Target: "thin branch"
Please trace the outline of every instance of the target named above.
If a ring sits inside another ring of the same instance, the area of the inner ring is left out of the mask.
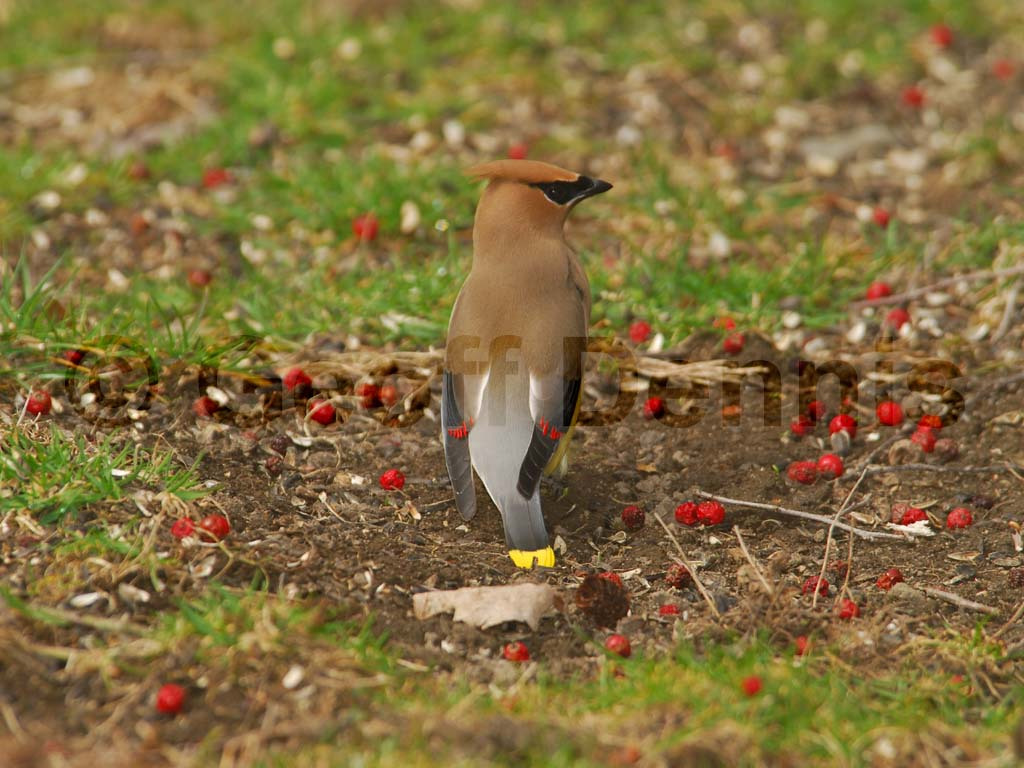
[[[1015,626],[1024,615],[1024,601],[1022,601],[1015,611],[1012,617],[998,630],[993,634],[993,638],[998,637],[1003,634],[1006,630],[1012,626]]]
[[[857,481],[847,494],[839,508],[831,520],[830,525],[825,538],[825,552],[823,557],[818,579],[818,585],[824,578],[825,572],[827,568],[829,550],[834,530],[838,522],[839,517],[845,512],[849,505],[854,494],[857,490],[866,475],[867,467],[860,474]],[[816,587],[813,592],[812,603],[812,608],[816,607],[817,600],[819,595],[819,591]],[[847,568],[847,575],[849,575],[850,565],[848,561]],[[853,538],[851,535],[851,552]]]
[[[748,549],[738,526],[734,524],[733,529],[743,553],[750,564],[768,596],[774,599],[775,595],[775,590],[767,580],[758,564]]]
[[[940,599],[966,609],[994,616],[998,616],[1000,614],[999,610],[993,607],[963,598],[951,592],[929,587],[923,587],[922,591],[929,596]]]
[[[687,568],[693,580],[696,587],[716,617],[720,617],[720,613],[718,610],[713,598],[698,576],[696,569],[686,556],[684,551],[674,534],[661,518],[660,515],[654,514],[655,518],[666,532],[676,548],[683,565]]]
[[[833,524],[833,518],[826,516],[787,508],[775,505],[748,501],[720,496],[697,490],[696,495],[709,499],[716,500],[722,503],[745,507],[770,511],[779,514],[791,516],[814,521],[825,524]],[[848,531],[864,539],[889,539],[905,541],[911,536],[859,529],[843,523],[836,522],[833,527]]]
[[[997,342],[1003,338],[1010,330],[1016,311],[1017,303],[1020,291],[1020,282],[1014,281],[1006,295],[1004,311],[999,325],[992,336],[992,341]]]
[[[860,308],[896,304],[923,296],[938,289],[944,288],[962,281],[970,282],[996,279],[1024,274],[1024,265],[1019,265],[1014,267],[999,269],[980,270],[960,275],[951,276],[919,288],[875,299],[868,299],[856,301],[849,304],[853,308]]]
[[[960,467],[919,463],[911,463],[898,465],[869,465],[863,469],[868,476],[890,473],[925,471],[953,474],[975,474],[1008,473],[1015,474],[1014,466],[1008,463],[1003,465],[971,466]]]

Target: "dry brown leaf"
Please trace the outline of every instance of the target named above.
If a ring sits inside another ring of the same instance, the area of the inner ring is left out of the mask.
[[[454,620],[470,624],[484,629],[509,621],[520,621],[529,625],[531,629],[536,630],[542,617],[554,611],[556,602],[556,592],[547,584],[523,584],[483,587],[475,587],[419,593],[413,596],[414,615],[422,620],[440,613],[454,611]]]

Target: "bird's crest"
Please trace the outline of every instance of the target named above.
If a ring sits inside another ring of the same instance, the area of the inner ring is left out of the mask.
[[[466,174],[478,179],[514,181],[532,185],[562,181],[574,182],[579,178],[578,174],[548,163],[531,160],[505,159],[479,164],[467,169]]]

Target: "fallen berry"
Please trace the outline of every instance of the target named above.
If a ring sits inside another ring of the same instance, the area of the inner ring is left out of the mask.
[[[323,425],[327,425],[331,423],[335,420],[336,414],[335,407],[329,402],[319,398],[310,401],[308,405],[309,418]]]
[[[214,540],[223,540],[230,532],[230,524],[225,516],[218,514],[212,514],[203,518],[198,525],[199,529],[207,534],[207,538],[211,538]]]
[[[511,642],[504,645],[502,653],[504,658],[509,661],[514,662],[524,662],[530,660],[530,655],[527,646],[521,642]]]
[[[229,170],[218,167],[208,169],[203,172],[202,179],[202,186],[208,189],[212,189],[223,185],[229,183],[233,180]]]
[[[919,108],[923,106],[925,101],[925,93],[919,86],[907,86],[902,93],[902,101],[908,106],[915,108]]]
[[[872,212],[872,219],[876,225],[883,229],[887,228],[891,219],[891,215],[889,211],[883,207],[877,205]],[[887,296],[891,294],[883,294]]]
[[[887,400],[879,403],[876,408],[876,416],[879,422],[886,426],[896,426],[902,423],[904,419],[903,411],[899,403]]]
[[[934,452],[939,460],[944,463],[955,459],[959,454],[959,447],[957,442],[950,438],[940,438],[935,441],[934,448]]]
[[[190,285],[197,287],[204,287],[210,284],[212,280],[212,273],[207,270],[201,269],[194,269],[189,272],[187,279]]]
[[[718,329],[729,331],[735,330],[736,326],[736,322],[733,318],[726,316],[722,316],[716,318],[712,323],[712,327]]]
[[[514,159],[521,160],[526,158],[528,154],[528,145],[525,143],[520,142],[511,144],[508,148],[507,155],[509,159]]]
[[[629,595],[621,583],[595,574],[588,574],[577,588],[574,598],[576,606],[591,620],[598,626],[612,628],[628,613],[630,608]]]
[[[286,372],[282,380],[284,387],[289,391],[310,386],[313,380],[299,367],[293,367]]]
[[[833,418],[829,424],[829,433],[832,434],[842,431],[847,432],[851,439],[855,438],[857,430],[857,422],[853,417],[845,413],[841,413]]]
[[[367,213],[357,216],[352,223],[352,232],[358,240],[366,242],[374,240],[379,232],[379,221],[373,213]]]
[[[624,588],[622,580],[619,574],[612,571],[605,571],[597,574],[599,578],[606,580],[615,584],[621,588]]]
[[[49,393],[44,390],[36,390],[31,392],[26,402],[25,409],[28,414],[35,416],[48,414],[52,407],[52,399]]]
[[[912,321],[909,312],[903,308],[898,307],[892,309],[888,312],[884,321],[883,325],[892,329],[898,332],[903,326],[908,324]]]
[[[161,713],[170,715],[174,715],[180,712],[184,704],[186,694],[184,688],[178,685],[172,683],[168,683],[161,686],[157,693],[156,700],[156,709]]]
[[[917,424],[918,428],[926,428],[934,430],[942,429],[942,418],[936,414],[924,414],[919,420]]]
[[[935,446],[937,439],[933,431],[929,428],[918,427],[911,436],[910,440],[919,446],[924,453],[930,453],[934,451]]]
[[[787,468],[787,477],[791,480],[798,483],[808,485],[815,483],[817,478],[817,464],[813,461],[798,461],[790,464]]]
[[[741,682],[741,688],[745,695],[752,697],[761,691],[762,687],[762,679],[758,676],[747,676]]]
[[[663,604],[659,606],[658,611],[659,615],[664,616],[674,616],[682,614],[680,608],[674,604]]]
[[[264,465],[265,469],[271,477],[277,477],[282,473],[284,463],[281,456],[273,455],[266,458]]]
[[[625,636],[620,634],[612,634],[605,639],[605,649],[611,653],[619,655],[620,657],[627,658],[631,655],[631,647],[629,639]]]
[[[623,524],[627,530],[637,530],[643,527],[645,523],[645,514],[643,510],[635,505],[629,505],[622,510],[621,517]]]
[[[85,350],[77,349],[67,349],[62,353],[62,358],[73,365],[80,365],[86,354]]]
[[[868,300],[875,300],[889,296],[893,293],[891,287],[887,282],[877,281],[871,283],[866,291],[865,298]],[[885,213],[884,209],[880,208],[875,208],[876,216],[879,211]],[[885,224],[879,224],[883,226],[888,223],[888,215],[886,212],[886,217]]]
[[[643,755],[640,749],[634,746],[625,746],[616,749],[608,753],[607,764],[612,768],[619,768],[636,764],[642,759]]]
[[[923,509],[910,507],[904,511],[899,521],[899,525],[910,525],[917,522],[928,519],[927,515]]]
[[[273,451],[283,456],[287,453],[287,451],[292,444],[291,438],[284,434],[280,434],[271,439],[269,446]]]
[[[728,354],[732,355],[740,353],[743,349],[745,344],[745,337],[743,333],[732,333],[723,339],[723,351]]]
[[[932,41],[935,45],[942,48],[946,48],[952,45],[953,41],[953,34],[952,30],[948,25],[940,23],[932,26],[929,33]]]
[[[643,320],[636,320],[629,326],[629,338],[636,344],[642,343],[648,339],[651,333],[652,329],[650,324]]]
[[[397,388],[391,384],[383,384],[379,390],[379,398],[382,404],[388,407],[395,405],[399,399],[399,394]]]
[[[354,394],[360,398],[360,403],[361,407],[368,410],[373,408],[378,404],[380,395],[380,390],[378,386],[371,382],[359,382],[354,389]]]
[[[819,474],[827,479],[833,479],[842,476],[844,472],[844,464],[842,459],[837,454],[829,453],[821,456],[817,461],[816,468]]]
[[[381,474],[379,481],[380,487],[385,490],[399,490],[403,489],[406,480],[405,476],[400,470],[392,468],[387,470]]]
[[[643,409],[643,417],[647,420],[659,419],[663,415],[665,405],[663,399],[659,397],[650,397],[645,401]]]
[[[135,160],[128,168],[127,174],[129,178],[135,181],[140,181],[150,178],[151,173],[149,167],[143,162],[139,160]]]
[[[818,595],[827,596],[829,592],[829,582],[825,579],[815,575],[808,578],[804,583],[802,587],[802,595],[813,594],[817,589]]]
[[[686,587],[693,582],[692,576],[687,568],[681,564],[673,563],[667,568],[665,579],[667,584],[672,587],[679,589]]]
[[[876,581],[876,585],[880,590],[888,591],[892,588],[894,584],[903,582],[904,578],[902,572],[897,568],[890,568],[880,575]]]
[[[1012,78],[1015,70],[1014,63],[1008,59],[998,59],[992,63],[992,74],[998,79],[1006,81]]]
[[[799,415],[797,419],[791,422],[790,427],[790,431],[795,435],[801,437],[814,430],[815,423],[812,419],[804,415]]]
[[[795,656],[805,656],[809,648],[809,639],[805,636],[798,636],[795,640],[794,644],[795,646]]]
[[[218,403],[212,398],[208,396],[201,396],[194,401],[192,407],[193,412],[200,418],[210,418],[220,407]]]
[[[698,514],[699,506],[696,502],[690,501],[686,501],[678,506],[674,512],[677,523],[688,526],[693,526],[697,524],[698,520]]]
[[[825,418],[827,414],[827,408],[824,402],[818,400],[814,400],[807,404],[806,414],[808,418],[815,423]]]
[[[723,523],[725,516],[725,510],[722,504],[716,501],[710,500],[699,504],[697,510],[697,517],[701,524],[705,526],[717,525]]]
[[[969,526],[973,523],[973,517],[970,509],[959,507],[954,509],[947,515],[946,528],[953,529],[965,528]]]
[[[840,602],[840,603],[837,613],[839,619],[848,620],[860,616],[860,611],[858,605],[853,601],[844,597]]]
[[[847,573],[849,569],[849,562],[842,560],[834,560],[828,564],[827,570],[835,575],[839,579],[845,579]]]
[[[188,518],[180,518],[174,522],[171,528],[171,535],[177,539],[183,539],[194,534],[195,530],[195,526],[192,520]]]

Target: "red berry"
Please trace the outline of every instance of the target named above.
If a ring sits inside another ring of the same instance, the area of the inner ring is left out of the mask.
[[[624,587],[622,580],[619,574],[612,571],[605,571],[597,574],[599,578],[600,578],[613,583],[620,587]]]
[[[382,489],[387,490],[401,490],[404,486],[406,480],[405,476],[400,470],[392,468],[387,470],[380,476],[379,483]]]
[[[627,658],[631,655],[631,647],[629,639],[625,636],[621,634],[612,634],[607,637],[605,641],[605,649],[611,653],[619,655],[620,657]]]
[[[210,418],[220,407],[218,403],[212,398],[208,396],[201,396],[194,401],[192,407],[193,412],[200,418]]]
[[[819,474],[827,479],[833,479],[842,476],[844,472],[844,465],[842,459],[837,454],[829,453],[821,456],[817,461],[816,468]]]
[[[973,523],[973,517],[971,511],[966,508],[961,507],[953,509],[948,515],[946,522],[946,528],[953,529],[965,528],[969,526]]]
[[[709,500],[698,505],[697,512],[697,518],[703,525],[708,526],[721,524],[724,520],[725,516],[725,510],[721,503]]]
[[[376,406],[379,401],[380,394],[380,390],[378,386],[371,382],[362,382],[357,384],[354,390],[354,394],[360,398],[360,404],[363,409],[371,409]]]
[[[902,97],[904,103],[908,106],[916,108],[922,107],[925,101],[925,95],[923,90],[917,86],[909,86],[903,90]]]
[[[293,367],[286,372],[282,380],[285,388],[290,391],[299,388],[310,386],[313,380],[299,367]]]
[[[52,407],[52,399],[49,393],[44,390],[36,390],[31,392],[27,400],[25,408],[27,413],[34,416],[39,415],[45,415],[49,413]]]
[[[715,319],[712,324],[713,328],[729,331],[735,330],[736,326],[735,320],[730,317],[724,316]]]
[[[62,355],[63,359],[74,365],[79,365],[84,358],[86,353],[85,350],[77,349],[66,349]]]
[[[172,683],[168,683],[161,686],[157,693],[156,700],[156,707],[159,712],[164,714],[173,715],[179,713],[184,705],[185,697],[185,689],[178,685]]]
[[[891,286],[887,282],[877,281],[871,283],[866,291],[865,298],[868,300],[875,300],[890,296],[892,292]],[[888,222],[888,214],[883,208],[875,208],[876,223],[884,227]],[[878,221],[877,216],[879,212],[884,213],[886,218],[884,223]]]
[[[663,604],[659,606],[658,613],[662,616],[673,616],[682,614],[680,608],[674,604]]]
[[[202,187],[209,189],[218,187],[233,181],[232,176],[228,170],[223,168],[218,167],[208,169],[203,172],[202,179]]]
[[[929,453],[934,451],[937,438],[934,433],[930,428],[922,427],[918,427],[912,435],[910,439],[921,448],[922,452]]]
[[[910,323],[911,319],[909,312],[903,308],[898,307],[890,310],[887,314],[883,324],[884,325],[898,332],[904,325]]]
[[[787,469],[787,477],[791,480],[798,483],[808,485],[813,484],[817,478],[817,466],[815,462],[811,461],[798,461],[790,464]]]
[[[195,526],[192,520],[188,518],[180,518],[175,521],[171,528],[171,535],[180,540],[192,535],[195,531]]]
[[[738,354],[743,350],[745,343],[745,337],[743,333],[732,333],[723,339],[723,350],[728,354]]]
[[[905,581],[902,572],[897,568],[890,568],[878,577],[876,584],[878,588],[885,591],[889,591],[893,585]]]
[[[741,682],[741,688],[744,694],[750,697],[754,696],[762,690],[762,681],[760,677],[755,675],[746,677]]]
[[[508,148],[507,155],[509,159],[516,159],[521,160],[526,158],[528,154],[528,145],[524,143],[520,142],[511,144]]]
[[[375,239],[379,231],[379,221],[373,213],[367,213],[358,216],[353,220],[352,227],[352,231],[356,238],[362,241],[371,241]]]
[[[916,522],[928,519],[924,510],[917,508],[909,507],[903,514],[900,520],[900,525],[910,525]]]
[[[379,393],[379,397],[382,404],[388,407],[395,405],[399,399],[399,394],[397,388],[393,385],[389,384],[385,384],[380,387]]]
[[[524,662],[530,660],[529,650],[525,644],[521,642],[510,642],[505,645],[502,652],[505,659],[512,662]]]
[[[934,430],[942,429],[942,418],[936,414],[924,414],[918,422],[918,428],[926,428]]]
[[[149,167],[143,162],[139,160],[135,160],[129,167],[127,173],[128,177],[136,181],[144,180],[150,178],[151,173]]]
[[[947,24],[936,24],[930,28],[930,37],[933,43],[939,47],[946,48],[952,45],[953,41],[953,31]]]
[[[668,585],[675,588],[681,589],[691,584],[693,580],[689,571],[684,565],[673,563],[667,569],[665,580]]]
[[[651,420],[660,418],[664,412],[664,400],[659,397],[650,397],[645,401],[643,409],[643,415],[646,420]]]
[[[623,509],[621,516],[622,522],[627,530],[637,530],[644,526],[645,522],[645,514],[643,510],[635,505],[629,505]]]
[[[1001,80],[1008,80],[1013,77],[1015,68],[1013,62],[1008,59],[1002,58],[993,62],[992,67],[992,72],[995,77]]]
[[[334,406],[329,402],[319,398],[311,400],[308,404],[309,418],[323,425],[327,425],[335,421],[336,413]]]
[[[629,335],[631,340],[636,344],[642,343],[648,339],[651,333],[652,329],[650,324],[643,320],[636,320],[629,326]]]
[[[846,431],[852,440],[856,436],[857,428],[857,422],[850,414],[843,413],[834,417],[829,424],[829,433],[834,434],[841,431]]]
[[[802,594],[806,595],[814,593],[816,589],[820,596],[827,596],[829,592],[829,581],[816,575],[808,578],[804,583],[802,587]]]
[[[805,656],[809,648],[809,639],[805,636],[798,636],[795,640],[795,655],[800,656]]]
[[[698,520],[698,513],[699,507],[697,503],[692,501],[686,501],[678,506],[675,511],[675,518],[677,523],[688,526],[693,526],[697,524]]]
[[[797,419],[791,422],[790,429],[793,434],[801,437],[814,430],[814,421],[806,415],[799,415]]]
[[[837,612],[838,618],[846,620],[854,618],[860,615],[860,611],[858,605],[853,601],[844,597],[841,601]]]
[[[807,404],[807,416],[812,422],[817,422],[825,418],[827,414],[827,408],[824,402],[818,400],[814,400]]]
[[[218,514],[212,514],[203,518],[198,525],[199,529],[207,534],[207,538],[211,538],[214,540],[221,540],[227,536],[230,532],[230,524],[225,516]]]
[[[876,408],[876,417],[881,424],[887,426],[897,426],[903,422],[904,416],[901,406],[897,402],[887,400],[879,403]]]
[[[190,285],[197,287],[204,287],[210,284],[212,280],[212,273],[207,270],[201,269],[195,269],[190,271],[187,278]]]

